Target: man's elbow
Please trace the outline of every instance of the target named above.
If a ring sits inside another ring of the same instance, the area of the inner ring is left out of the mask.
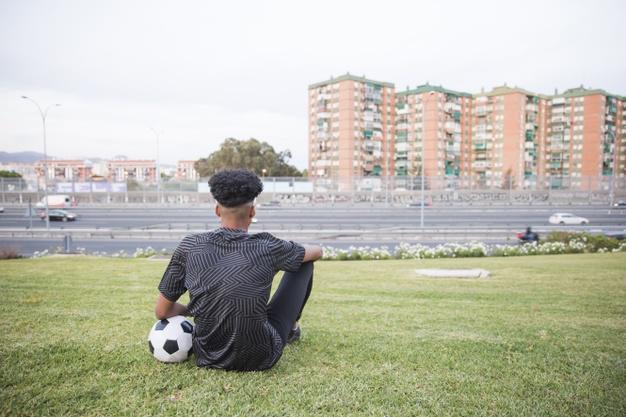
[[[155,307],[155,315],[158,320],[162,320],[167,318],[172,315],[170,314],[173,303],[165,298],[162,294],[159,294]]]
[[[323,251],[322,247],[318,246],[311,245],[307,245],[306,247],[305,245],[305,253],[304,257],[303,262],[311,262],[319,260],[323,255]]]
[[[155,307],[155,315],[158,320],[162,320],[167,318],[167,313],[161,309],[160,309],[159,306]]]

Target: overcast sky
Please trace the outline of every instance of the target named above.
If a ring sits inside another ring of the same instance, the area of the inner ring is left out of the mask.
[[[156,158],[156,139],[151,127],[160,131],[161,162],[206,157],[227,137],[263,139],[279,150],[291,149],[294,164],[303,169],[307,160],[307,85],[349,72],[396,84],[397,90],[427,82],[470,93],[505,83],[548,94],[582,84],[626,96],[626,2],[622,1],[358,1],[136,1],[62,1],[0,0],[0,151],[43,151],[41,121],[34,105],[20,98],[23,94],[38,100],[42,106],[59,102],[63,106],[50,110],[48,121],[48,153],[57,157],[112,157],[121,153],[132,158],[151,159]]]

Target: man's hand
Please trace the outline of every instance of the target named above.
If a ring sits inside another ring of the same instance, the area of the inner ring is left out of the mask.
[[[320,246],[310,245],[301,245],[303,246],[305,250],[305,254],[302,262],[306,262],[315,261],[321,258],[323,254],[322,248]]]
[[[188,314],[186,306],[182,304],[175,302],[171,301],[166,298],[160,293],[156,303],[155,314],[157,319],[161,320],[178,315],[186,316]]]

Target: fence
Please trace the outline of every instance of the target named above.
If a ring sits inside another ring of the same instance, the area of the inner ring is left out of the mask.
[[[626,179],[610,177],[558,177],[518,185],[511,179],[494,187],[466,178],[432,177],[401,177],[360,177],[349,180],[292,178],[263,178],[264,192],[259,199],[260,204],[275,200],[293,204],[335,204],[382,203],[396,205],[403,205],[412,203],[421,204],[422,200],[427,204],[452,204],[456,203],[473,204],[485,203],[490,204],[610,204],[626,198]],[[48,194],[68,194],[79,204],[204,204],[213,202],[206,179],[197,182],[181,181],[164,181],[160,183],[139,183],[133,180],[123,183],[48,181]],[[43,185],[13,178],[0,178],[1,202],[5,204],[26,204],[29,200],[34,203],[42,200],[44,193]]]

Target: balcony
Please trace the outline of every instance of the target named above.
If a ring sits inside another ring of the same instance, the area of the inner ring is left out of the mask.
[[[329,166],[331,165],[331,161],[326,159],[319,159],[321,160],[313,161],[313,165],[316,167],[324,167]]]
[[[396,111],[397,115],[405,115],[410,113],[410,108],[407,106],[405,106],[405,107]]]
[[[373,141],[367,140],[363,142],[363,149],[368,152],[380,152],[381,150],[381,142],[377,141]]]
[[[320,119],[326,119],[331,118],[331,113],[329,112],[319,112],[321,113],[317,113],[317,118]]]
[[[402,143],[397,143],[395,144],[395,148],[396,152],[404,152],[408,151],[409,146],[408,145],[406,142],[400,142]]]
[[[565,104],[566,100],[565,97],[557,97],[552,99],[551,103],[553,106],[556,105],[560,105]]]
[[[482,169],[486,169],[491,167],[491,163],[488,161],[473,161],[472,166],[473,169],[482,170]]]
[[[537,104],[526,104],[525,109],[528,112],[538,112],[539,108]]]
[[[444,128],[447,132],[454,133],[460,133],[461,129],[459,124],[455,122],[447,122],[444,124]]]
[[[490,140],[493,138],[491,133],[478,133],[474,135],[474,139],[479,141],[483,141]]]
[[[487,116],[487,114],[491,112],[492,108],[491,107],[479,106],[481,107],[476,107],[474,113],[476,116],[481,117]]]
[[[456,103],[449,102],[444,104],[443,108],[446,113],[460,112],[461,111],[461,107],[460,104]]]
[[[565,107],[558,106],[560,107],[552,107],[552,109],[551,110],[553,115],[559,114],[559,115],[564,113],[565,111]]]

